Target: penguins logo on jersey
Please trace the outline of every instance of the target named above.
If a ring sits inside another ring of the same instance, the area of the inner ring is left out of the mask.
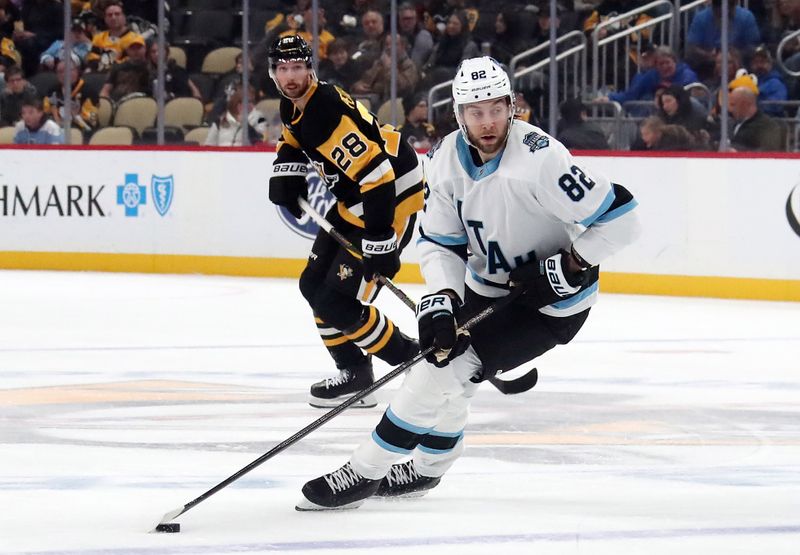
[[[800,237],[800,184],[798,184],[792,190],[787,200],[786,207],[786,213],[789,224],[793,231]]]
[[[523,143],[529,147],[532,153],[538,150],[546,148],[549,146],[549,138],[545,136],[539,134],[535,132],[530,132],[523,138]]]

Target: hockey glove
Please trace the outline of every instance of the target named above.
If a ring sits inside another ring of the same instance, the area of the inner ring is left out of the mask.
[[[269,182],[269,199],[275,204],[285,207],[295,218],[300,219],[304,213],[298,203],[298,197],[308,199],[308,185],[306,181],[306,176],[308,171],[307,164],[295,162],[289,163],[277,163],[273,165],[273,172]]]
[[[364,277],[365,281],[371,281],[376,273],[390,279],[399,271],[401,265],[400,261],[396,235],[393,230],[385,234],[375,235],[365,234],[362,239],[361,244],[363,257]]]
[[[534,260],[515,269],[509,274],[509,284],[512,288],[517,287],[524,288],[519,300],[522,303],[537,309],[550,305],[574,294],[580,290],[586,277],[584,272],[571,272],[567,266],[567,259],[570,255],[562,248],[558,253],[544,260]]]
[[[467,331],[458,332],[456,318],[458,306],[448,294],[441,292],[424,296],[416,309],[419,332],[420,349],[425,350],[430,347],[437,347],[434,351],[426,356],[426,360],[440,368],[446,366],[452,360],[465,352],[470,343],[470,337]]]

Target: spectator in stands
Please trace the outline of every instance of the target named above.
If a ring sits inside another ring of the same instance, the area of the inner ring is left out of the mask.
[[[233,69],[220,77],[215,88],[214,99],[216,103],[219,99],[224,98],[226,103],[233,93],[236,86],[240,86],[242,80],[244,67],[244,56],[240,52],[235,59],[235,65]],[[253,57],[252,55],[248,57],[249,63],[249,73],[251,86],[256,87],[258,77],[254,70]]]
[[[751,58],[750,67],[751,73],[757,77],[759,94],[758,96],[760,108],[767,114],[774,117],[783,117],[785,113],[785,106],[764,104],[764,102],[775,101],[786,101],[788,98],[788,90],[779,72],[773,69],[773,61],[772,56],[768,49],[764,46],[759,46],[754,52]]]
[[[319,8],[317,12],[317,20],[319,41],[318,56],[317,60],[322,60],[327,58],[327,51],[330,44],[336,37],[326,28],[327,22],[324,8]],[[302,25],[297,29],[289,28],[278,36],[284,36],[299,35],[305,40],[307,44],[312,45],[313,39],[312,31],[313,19],[312,7],[308,6],[302,13]]]
[[[22,119],[15,125],[14,144],[64,144],[62,129],[54,122],[48,116],[44,111],[42,100],[34,96],[28,96],[22,101],[21,115]]]
[[[401,140],[405,141],[417,150],[429,150],[438,139],[434,125],[428,121],[428,106],[427,93],[421,92],[404,97],[402,101],[405,115],[405,122],[400,126]]]
[[[85,82],[80,76],[80,63],[76,56],[73,56],[71,72],[71,103],[72,125],[88,135],[98,126],[98,113],[99,99],[85,88]],[[65,106],[63,92],[63,85],[65,81],[65,60],[58,60],[56,67],[56,74],[59,81],[48,91],[43,91],[43,108],[57,125],[63,127],[64,111]]]
[[[541,90],[527,88],[520,90],[514,90],[515,108],[514,118],[537,126],[541,126],[541,122],[537,118],[533,107],[540,98]]]
[[[361,32],[357,47],[351,58],[359,69],[359,74],[371,67],[374,62],[379,58],[383,50],[384,38],[384,23],[382,13],[371,9],[364,12],[361,18]]]
[[[464,59],[480,56],[479,48],[472,39],[468,29],[468,23],[466,11],[456,11],[448,18],[445,32],[433,50],[423,69],[425,80],[424,88],[452,79],[460,62]]]
[[[139,96],[152,96],[152,82],[147,63],[147,50],[144,38],[137,34],[128,44],[124,52],[125,61],[112,66],[107,80],[100,92],[100,96],[108,97],[114,102],[118,103],[128,98]]]
[[[334,6],[329,6],[331,16],[332,26],[337,37],[345,37],[349,40],[360,36],[361,31],[359,24],[366,11],[371,10],[381,13],[389,13],[388,5],[385,0],[337,0]],[[354,41],[356,44],[360,38]]]
[[[668,124],[664,124],[660,131],[660,136],[658,140],[654,145],[653,150],[666,151],[692,151],[700,149],[694,136],[684,127],[680,125]]]
[[[86,32],[83,22],[79,19],[73,19],[71,27],[72,51],[82,66],[85,62],[91,47],[91,38]],[[42,54],[39,61],[41,68],[46,71],[54,71],[57,61],[61,60],[64,54],[64,40],[55,40]]]
[[[343,39],[335,39],[328,47],[328,57],[324,60],[320,60],[318,69],[319,79],[339,86],[348,92],[352,85],[358,78],[358,71],[356,65],[350,58],[347,42]]]
[[[630,149],[635,151],[644,150],[655,150],[661,137],[662,131],[665,124],[661,118],[654,115],[646,118],[640,123],[639,130],[639,134],[632,144]]]
[[[509,9],[500,12],[496,15],[494,27],[495,31],[494,35],[490,43],[490,55],[499,62],[508,66],[513,56],[525,50],[530,47],[532,43],[523,36],[522,22],[520,18],[520,14],[516,13]]]
[[[226,111],[218,120],[213,122],[206,139],[205,146],[242,146],[242,123],[246,119],[248,135],[251,144],[263,141],[267,128],[267,122],[266,117],[254,108],[254,97],[250,99],[250,114],[245,118],[243,108],[243,94],[241,89],[234,93],[228,101]]]
[[[18,7],[10,0],[0,0],[0,37],[12,39],[15,29],[16,22],[21,21],[21,15]]]
[[[778,0],[773,2],[771,13],[769,17],[762,25],[762,39],[771,52],[775,52],[778,45],[785,36],[800,28],[800,0]],[[800,37],[797,37],[783,45],[782,56],[784,61],[800,51]]]
[[[61,3],[56,0],[25,0],[21,7],[21,18],[23,25],[21,29],[16,29],[13,36],[15,45],[22,57],[22,66],[26,75],[32,75],[37,72],[40,54],[54,41],[63,36],[63,11]]]
[[[735,121],[734,131],[731,140],[731,151],[784,151],[784,134],[780,124],[759,109],[757,103],[757,95],[750,87],[736,87],[729,94],[729,110]]]
[[[729,44],[739,50],[747,56],[761,41],[759,28],[752,13],[745,8],[738,6],[737,0],[712,0],[712,5],[698,11],[690,25],[686,41],[686,58],[691,67],[705,79],[711,73],[716,52],[720,49],[721,35],[722,1],[729,2],[729,14],[730,18],[729,33]]]
[[[33,97],[37,96],[37,91],[23,78],[22,69],[18,66],[12,66],[6,69],[5,76],[6,87],[0,94],[0,125],[5,126],[14,125],[20,120],[22,104],[26,97]]]
[[[398,33],[405,36],[408,44],[409,56],[417,68],[421,68],[428,58],[434,47],[434,42],[433,37],[429,31],[423,27],[416,9],[414,5],[410,2],[403,2],[398,8]]]
[[[165,90],[167,99],[179,97],[193,97],[202,100],[202,94],[198,88],[191,79],[187,71],[178,65],[174,59],[167,57],[165,68]],[[157,89],[158,69],[158,59],[159,49],[157,40],[151,39],[150,43],[147,47],[147,62],[154,93]],[[166,53],[170,52],[168,42],[165,46]]]
[[[720,51],[714,55],[714,66],[713,75],[709,78],[707,78],[701,82],[708,87],[710,91],[718,91],[722,83],[722,52]],[[731,48],[728,53],[728,80],[733,79],[737,72],[742,66],[741,55],[737,49]]]
[[[465,0],[446,0],[444,1],[435,1],[427,3],[427,23],[426,27],[431,32],[435,39],[439,39],[447,34],[447,27],[450,17],[455,14],[463,14],[466,21],[463,28],[472,36],[480,19],[480,13],[476,5],[480,2],[473,0],[469,1]],[[494,24],[494,20],[485,21],[491,28]]]
[[[704,114],[698,112],[692,102],[689,92],[679,85],[673,85],[664,89],[657,97],[656,103],[657,109],[657,114],[666,124],[683,126],[694,135],[699,137],[702,131],[706,130],[706,122]]]
[[[557,130],[557,139],[569,149],[586,150],[606,150],[610,149],[606,135],[600,127],[588,120],[588,108],[579,98],[573,98],[564,101],[560,106],[561,118],[558,123]]]
[[[87,65],[91,71],[102,72],[109,71],[114,64],[125,61],[126,53],[132,43],[141,41],[142,46],[146,43],[143,37],[128,27],[121,0],[109,0],[103,12],[104,20],[107,30],[96,34],[93,38],[91,51],[87,56]]]
[[[549,0],[544,0],[533,5],[531,11],[535,12],[535,21],[532,31],[528,32],[531,39],[531,46],[533,46],[549,41],[549,37],[551,22]],[[565,8],[560,1],[556,5],[556,18],[552,21],[556,28],[557,37],[573,30],[575,22],[566,17]],[[520,19],[521,14],[510,11],[513,18],[521,24],[524,20]],[[545,53],[542,57],[546,57],[550,54]]]
[[[350,92],[355,95],[375,95],[375,106],[389,99],[391,91],[392,60],[391,55],[392,36],[388,33],[384,39],[384,48],[382,54],[364,74],[361,78],[352,85]],[[397,58],[396,73],[397,96],[402,97],[412,93],[419,80],[419,72],[414,63],[408,56],[406,37],[398,33],[396,43],[396,54]]]
[[[674,84],[684,86],[697,81],[697,75],[684,63],[680,61],[670,47],[663,46],[656,49],[655,58],[655,68],[634,76],[628,89],[624,91],[612,93],[605,97],[601,97],[601,100],[610,100],[622,103],[634,100],[653,100],[657,89],[667,87]]]

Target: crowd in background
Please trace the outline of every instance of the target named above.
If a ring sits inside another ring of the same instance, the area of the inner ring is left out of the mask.
[[[145,0],[72,0],[71,51],[72,70],[67,78],[65,68],[63,4],[58,0],[0,0],[0,127],[14,126],[14,143],[62,143],[65,79],[71,84],[71,124],[88,140],[104,123],[99,115],[101,98],[106,98],[114,110],[131,98],[152,97],[156,89],[158,51],[157,2]],[[397,24],[396,94],[402,101],[398,120],[404,138],[422,150],[456,127],[451,113],[439,112],[435,121],[428,121],[427,90],[452,78],[461,59],[488,54],[507,66],[514,55],[548,41],[551,24],[560,35],[577,30],[589,35],[600,22],[638,7],[643,3],[626,0],[557,0],[557,17],[551,21],[548,0],[491,1],[487,0],[419,0],[399,2]],[[680,45],[659,45],[642,34],[635,56],[636,72],[628,83],[608,77],[598,91],[576,91],[575,98],[561,103],[556,133],[571,149],[609,149],[605,128],[592,121],[592,102],[647,103],[625,111],[642,123],[629,149],[719,149],[721,62],[719,31],[722,0],[710,0],[707,7],[695,11]],[[167,38],[171,45],[164,82],[167,98],[192,97],[202,102],[206,144],[239,145],[245,133],[251,142],[276,142],[278,118],[255,107],[264,99],[279,98],[267,70],[268,46],[280,35],[299,34],[312,43],[311,0],[251,0],[250,7],[256,26],[251,28],[249,84],[242,86],[242,55],[226,74],[202,72],[203,57],[215,48],[241,45],[241,4],[236,0],[169,0]],[[786,120],[795,116],[796,108],[788,101],[800,99],[798,80],[779,70],[775,60],[777,45],[787,33],[800,29],[800,0],[730,1],[729,101],[731,150],[785,150],[787,133]],[[388,0],[326,0],[318,11],[318,78],[338,85],[376,110],[390,98],[392,66]],[[518,117],[539,125],[546,123],[546,77],[540,82],[525,79],[526,87],[516,91]],[[784,65],[792,70],[800,70],[800,40],[794,40],[783,49]],[[195,36],[203,14],[225,14],[207,36]],[[691,85],[700,83],[715,101],[702,103],[694,96]],[[622,23],[632,25],[659,15],[659,8]],[[153,134],[136,133],[138,141],[153,141]],[[183,61],[171,55],[180,51],[187,55]],[[183,141],[183,130],[172,140]]]

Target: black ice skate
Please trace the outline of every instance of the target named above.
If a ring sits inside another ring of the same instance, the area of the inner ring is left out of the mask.
[[[371,360],[367,358],[364,363],[353,367],[340,369],[339,375],[333,378],[328,378],[316,383],[311,386],[309,404],[317,408],[333,408],[373,384],[374,378]],[[370,394],[353,405],[354,408],[374,408],[377,404],[375,396]]]
[[[420,497],[424,495],[431,489],[437,486],[441,480],[441,477],[429,477],[423,476],[416,470],[413,460],[400,464],[394,464],[390,469],[386,476],[381,482],[379,487],[375,495],[379,497],[390,498],[407,498]]]
[[[348,462],[338,470],[307,482],[302,489],[303,498],[296,506],[297,511],[316,511],[354,509],[360,506],[365,500],[373,495],[381,484],[381,480],[372,480],[365,478],[355,471]]]

